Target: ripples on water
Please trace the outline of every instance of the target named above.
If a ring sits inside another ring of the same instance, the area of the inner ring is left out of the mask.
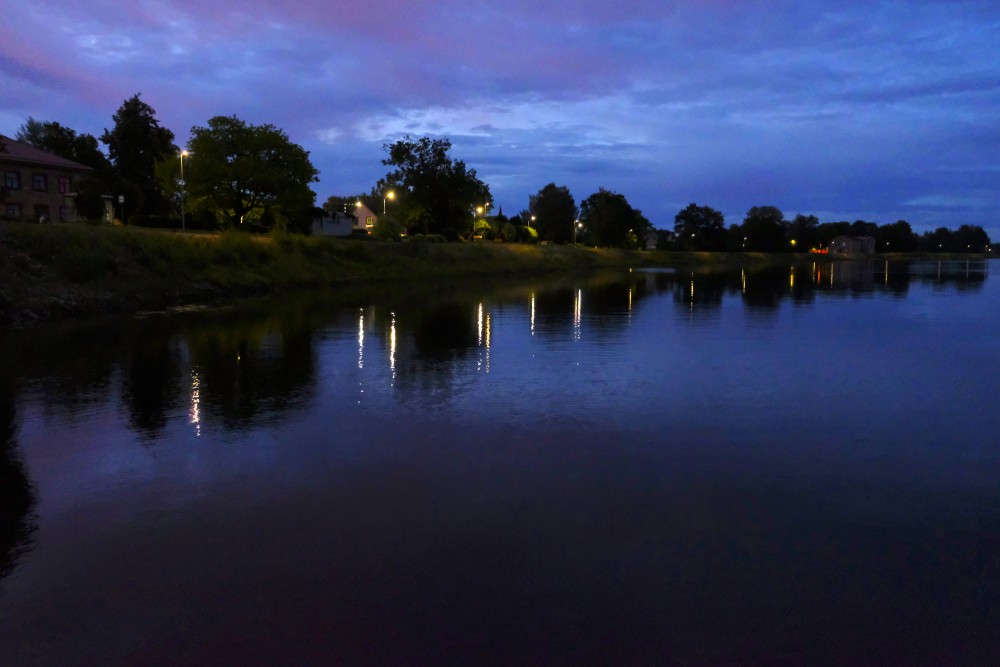
[[[62,326],[5,337],[0,404],[0,652],[6,664],[422,664],[427,663],[986,664],[1000,658],[1000,452],[998,448],[998,291],[984,263],[856,264],[730,273],[640,272],[588,281],[477,290],[411,289],[374,298],[337,295],[259,304],[244,310],[142,317],[109,325]]]

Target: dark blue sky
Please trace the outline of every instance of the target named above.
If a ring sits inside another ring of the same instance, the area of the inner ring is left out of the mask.
[[[29,115],[99,136],[122,101],[138,91],[183,144],[190,129],[216,115],[236,115],[252,123],[273,123],[308,150],[321,173],[317,199],[368,190],[384,172],[382,145],[404,134],[446,136],[453,141],[453,155],[479,171],[508,215],[527,207],[528,197],[550,182],[568,186],[579,201],[603,186],[622,193],[659,228],[672,228],[675,213],[691,202],[713,206],[735,224],[752,205],[777,205],[788,217],[805,212],[830,220],[910,221],[917,230],[968,223],[982,225],[994,240],[1000,239],[1000,8],[996,0],[932,2],[698,1],[607,0],[387,2],[312,0],[259,3],[230,0],[111,0],[7,2],[0,34],[0,133],[12,135]]]

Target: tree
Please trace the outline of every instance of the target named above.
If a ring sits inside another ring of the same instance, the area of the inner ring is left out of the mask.
[[[382,160],[383,165],[396,167],[379,182],[378,191],[394,190],[396,194],[395,208],[397,217],[405,224],[411,233],[440,234],[452,239],[468,234],[471,229],[476,207],[490,208],[492,199],[488,185],[479,179],[475,169],[468,169],[463,161],[450,158],[451,141],[447,139],[431,139],[425,136],[415,140],[408,135],[401,140],[383,146],[389,156]]]
[[[106,156],[101,152],[97,138],[89,134],[79,134],[75,131],[56,122],[45,122],[29,117],[17,132],[16,138],[41,149],[92,168],[97,171],[105,171],[110,165]]]
[[[819,237],[818,233],[819,221],[817,217],[813,215],[809,215],[797,214],[793,220],[788,224],[787,233],[792,249],[801,252],[805,252],[817,246]]]
[[[894,223],[883,225],[878,228],[876,237],[878,250],[884,252],[911,252],[917,250],[919,239],[907,221],[900,220]]]
[[[571,240],[578,215],[578,211],[574,200],[568,188],[564,186],[557,186],[553,183],[549,183],[535,195],[529,197],[529,213],[532,227],[536,229],[540,240],[561,243],[565,243]]]
[[[971,225],[963,224],[955,231],[953,241],[958,252],[970,252],[979,253],[986,252],[986,248],[990,246],[991,242],[989,237],[983,228],[977,225]]]
[[[193,207],[211,211],[221,223],[234,228],[271,227],[297,223],[312,210],[316,198],[308,184],[317,181],[318,173],[309,160],[309,153],[289,139],[283,131],[270,124],[256,126],[248,124],[235,116],[218,116],[209,120],[207,127],[192,127],[186,175],[187,188]]]
[[[81,179],[73,186],[77,193],[74,203],[77,210],[86,218],[99,219],[104,215],[104,196],[113,189],[111,163],[100,149],[97,138],[89,134],[79,134],[75,131],[56,122],[39,120],[29,117],[17,132],[17,139],[30,144],[38,148],[91,168],[91,173]]]
[[[724,217],[722,213],[708,206],[699,206],[692,202],[675,216],[674,230],[677,238],[683,247],[692,250],[702,250],[715,251],[724,249],[726,242],[726,230],[724,224]]]
[[[632,208],[623,195],[601,188],[598,192],[591,195],[580,204],[580,219],[587,232],[588,238],[594,246],[636,247],[639,239],[643,237],[652,226],[639,211]]]
[[[767,252],[776,252],[785,250],[785,222],[783,214],[779,209],[773,206],[755,206],[749,210],[743,222],[742,230],[746,239],[746,249]]]
[[[113,174],[118,193],[125,196],[124,212],[126,216],[137,212],[154,213],[166,213],[171,205],[162,192],[155,174],[155,166],[158,160],[178,154],[173,132],[161,126],[155,116],[155,110],[140,99],[139,92],[123,103],[113,117],[115,124],[111,130],[105,130],[100,140],[107,145],[113,167]]]

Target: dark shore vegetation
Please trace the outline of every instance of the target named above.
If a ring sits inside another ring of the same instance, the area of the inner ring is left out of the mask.
[[[477,279],[502,281],[521,276],[585,273],[606,269],[637,267],[760,263],[774,261],[813,261],[806,255],[767,255],[759,253],[710,253],[618,250],[566,245],[529,245],[482,242],[438,243],[412,239],[402,242],[377,242],[284,234],[254,235],[239,233],[185,233],[125,227],[96,227],[68,224],[46,225],[0,222],[0,326],[22,326],[44,321],[162,308],[195,303],[215,303],[240,297],[303,289],[335,287],[349,288],[379,284],[447,281]]]

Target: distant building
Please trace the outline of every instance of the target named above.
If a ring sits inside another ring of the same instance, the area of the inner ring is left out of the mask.
[[[347,237],[352,235],[355,230],[360,229],[365,229],[364,225],[354,216],[348,213],[338,212],[332,215],[325,215],[319,218],[313,220],[311,231],[312,235],[321,236]]]
[[[364,204],[359,202],[355,207],[354,211],[354,215],[358,221],[358,228],[365,228],[370,234],[379,216]]]
[[[875,253],[875,238],[868,236],[855,237],[849,236],[838,236],[831,240],[829,248],[830,254],[841,254],[864,255]]]
[[[77,217],[74,201],[77,183],[91,172],[91,168],[37,148],[29,144],[0,135],[0,144],[6,148],[0,154],[0,218],[15,220],[46,222],[56,221],[67,222],[76,221]]]

